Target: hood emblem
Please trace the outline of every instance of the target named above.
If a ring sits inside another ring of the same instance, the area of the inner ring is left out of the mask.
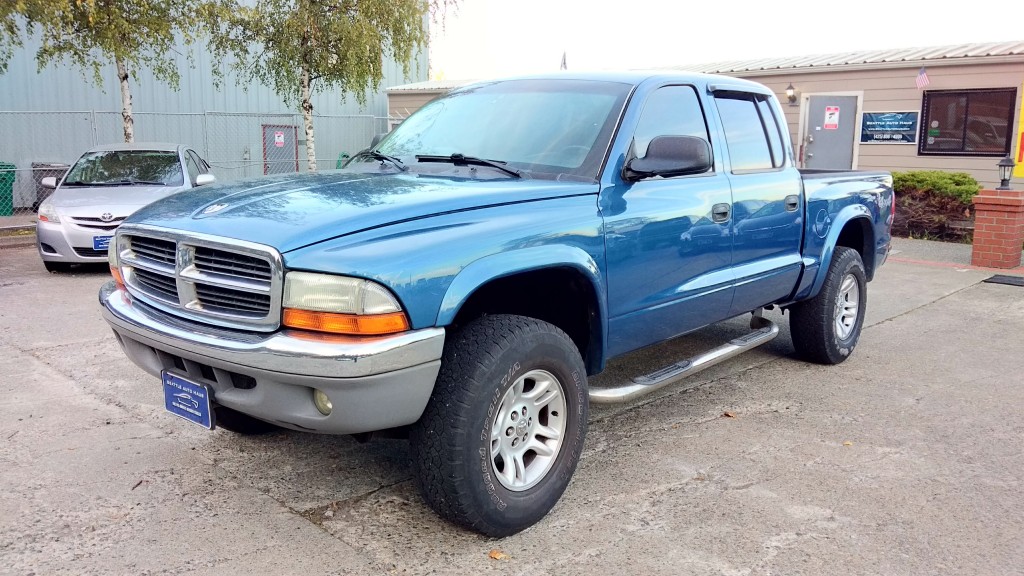
[[[103,213],[100,217],[101,222],[110,222],[115,219],[114,218],[113,214],[106,212],[107,213]]]
[[[211,214],[222,210],[229,205],[225,203],[221,203],[219,204],[214,204],[205,208],[202,212],[202,214]]]

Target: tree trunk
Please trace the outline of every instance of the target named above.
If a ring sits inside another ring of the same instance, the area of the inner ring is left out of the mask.
[[[317,171],[316,161],[314,132],[312,115],[313,107],[311,100],[310,81],[309,71],[302,68],[300,77],[301,89],[301,107],[303,115],[307,157],[308,165],[308,171],[313,172]]]
[[[134,124],[132,108],[132,98],[128,81],[129,77],[126,65],[120,58],[115,58],[116,67],[120,85],[122,104],[122,112],[124,139],[125,143],[130,143],[134,142]]]

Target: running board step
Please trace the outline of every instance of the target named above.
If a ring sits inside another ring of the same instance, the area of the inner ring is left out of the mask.
[[[719,363],[770,341],[778,335],[780,327],[756,313],[751,319],[750,325],[753,332],[734,339],[723,345],[696,357],[669,365],[654,372],[634,378],[630,383],[615,387],[603,388],[591,388],[589,392],[590,402],[604,404],[626,402],[648,394]]]

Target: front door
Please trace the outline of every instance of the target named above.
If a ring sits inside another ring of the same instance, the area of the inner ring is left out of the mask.
[[[854,140],[856,126],[858,97],[853,95],[810,95],[802,140],[802,166],[806,168],[848,170],[853,168]]]
[[[704,174],[626,182],[616,175],[615,185],[602,190],[602,215],[604,219],[607,257],[607,287],[609,310],[609,354],[613,356],[690,331],[719,320],[732,301],[731,239],[728,212],[732,199],[727,174],[713,170]],[[693,136],[708,140],[708,131],[697,93],[692,86],[665,86],[654,91],[646,100],[633,135],[633,157],[645,157],[650,140],[658,136]]]

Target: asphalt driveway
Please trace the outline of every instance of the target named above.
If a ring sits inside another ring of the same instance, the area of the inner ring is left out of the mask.
[[[98,312],[96,290],[109,277],[103,269],[48,275],[31,247],[0,249],[0,514],[0,574],[531,574],[1024,574],[1024,422],[1021,359],[1024,352],[1024,288],[979,282],[991,274],[964,266],[944,247],[906,241],[869,287],[868,324],[854,357],[838,367],[821,367],[793,360],[787,325],[772,343],[630,405],[593,408],[587,446],[576,475],[559,505],[539,525],[505,540],[489,540],[442,522],[423,504],[410,480],[406,442],[316,436],[284,431],[253,439],[204,430],[165,413],[159,383],[126,360]],[[615,362],[592,385],[606,384],[659,367],[743,332],[739,319]]]

